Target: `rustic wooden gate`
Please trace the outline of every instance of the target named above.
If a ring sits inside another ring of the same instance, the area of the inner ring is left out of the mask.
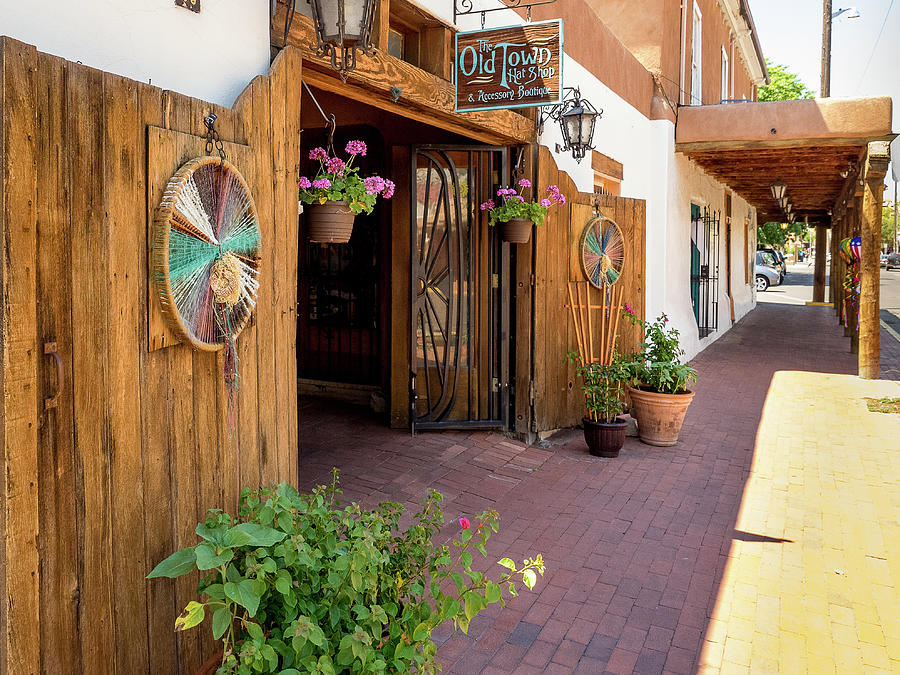
[[[296,479],[297,417],[295,339],[297,212],[296,178],[299,156],[300,55],[292,47],[281,51],[268,77],[256,77],[231,110],[36,52],[31,46],[0,37],[0,349],[1,355],[0,442],[2,446],[0,580],[0,673],[192,673],[213,650],[208,631],[173,632],[173,619],[195,592],[197,579],[145,581],[154,564],[176,549],[195,542],[194,527],[209,507],[234,508],[237,487]],[[203,154],[204,116],[218,114],[217,128],[252,189],[261,221],[263,257],[256,319],[238,339],[242,385],[237,404],[237,439],[228,435],[220,356],[176,344],[153,305],[148,270],[148,227],[163,187],[184,159]]]
[[[617,196],[579,193],[569,176],[557,168],[548,149],[541,147],[538,162],[539,187],[556,184],[569,199],[565,206],[551,208],[545,225],[538,228],[535,245],[534,288],[533,375],[532,432],[572,426],[579,422],[584,413],[581,383],[575,376],[574,367],[564,362],[567,351],[577,349],[574,327],[566,307],[568,281],[585,280],[581,265],[579,245],[583,227],[600,211],[619,225],[625,238],[626,260],[620,283],[625,287],[623,299],[633,308],[639,318],[644,318],[645,201]],[[640,340],[640,331],[626,320],[619,323],[617,348],[622,352],[632,351]],[[591,289],[591,304],[600,304],[599,290]],[[523,349],[523,340],[518,339],[517,349]]]

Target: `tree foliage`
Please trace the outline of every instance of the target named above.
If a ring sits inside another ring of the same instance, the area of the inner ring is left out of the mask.
[[[882,244],[887,244],[890,249],[893,249],[894,239],[894,206],[889,202],[884,202],[882,209],[882,226],[881,230],[882,234]]]
[[[796,222],[783,229],[781,223],[773,222],[768,222],[757,228],[757,243],[765,245],[783,247],[788,239],[789,235],[796,235],[802,238],[805,233],[805,224]]]
[[[758,101],[773,101],[807,99],[814,98],[814,93],[800,80],[799,76],[789,71],[786,66],[771,63],[767,58],[766,63],[770,78],[770,84],[759,87],[757,97]]]

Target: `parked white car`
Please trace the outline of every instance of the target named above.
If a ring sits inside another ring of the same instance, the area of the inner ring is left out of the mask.
[[[765,291],[771,286],[779,285],[782,279],[782,275],[776,266],[776,262],[772,254],[765,251],[757,251],[756,255],[755,272],[755,287],[757,291]]]

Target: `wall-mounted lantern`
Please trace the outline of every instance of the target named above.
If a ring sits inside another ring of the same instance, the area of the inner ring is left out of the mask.
[[[595,148],[592,143],[596,120],[602,117],[603,109],[597,109],[588,101],[582,98],[579,89],[566,87],[563,103],[552,107],[546,114],[542,114],[540,122],[542,126],[546,118],[554,119],[559,122],[564,142],[563,146],[557,145],[557,152],[571,151],[574,159],[579,162],[586,156],[587,152]]]
[[[330,55],[332,68],[338,72],[345,82],[349,74],[356,66],[356,54],[358,49],[369,56],[373,55],[373,46],[370,39],[374,21],[376,0],[310,0],[318,44],[312,46],[319,55]]]

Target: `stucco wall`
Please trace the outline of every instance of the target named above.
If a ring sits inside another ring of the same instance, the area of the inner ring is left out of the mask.
[[[268,71],[270,57],[269,42],[269,0],[204,0],[199,14],[175,5],[173,0],[51,0],[42,3],[0,0],[0,33],[36,46],[38,50],[90,66],[229,107],[251,79]]]
[[[679,329],[682,343],[688,360],[731,328],[731,311],[727,293],[725,198],[725,186],[708,175],[683,155],[674,153],[674,170],[670,175],[671,184],[670,199],[666,210],[667,224],[667,237],[665,255],[665,290],[664,309],[673,325]],[[693,313],[690,292],[691,231],[690,210],[692,203],[720,212],[719,234],[718,330],[701,340]],[[756,305],[755,290],[745,282],[743,257],[745,248],[743,223],[745,215],[750,217],[750,250],[755,250],[755,210],[737,194],[732,193],[732,255],[731,278],[736,322]],[[648,318],[655,316],[648,308]],[[651,236],[648,231],[648,250]]]

